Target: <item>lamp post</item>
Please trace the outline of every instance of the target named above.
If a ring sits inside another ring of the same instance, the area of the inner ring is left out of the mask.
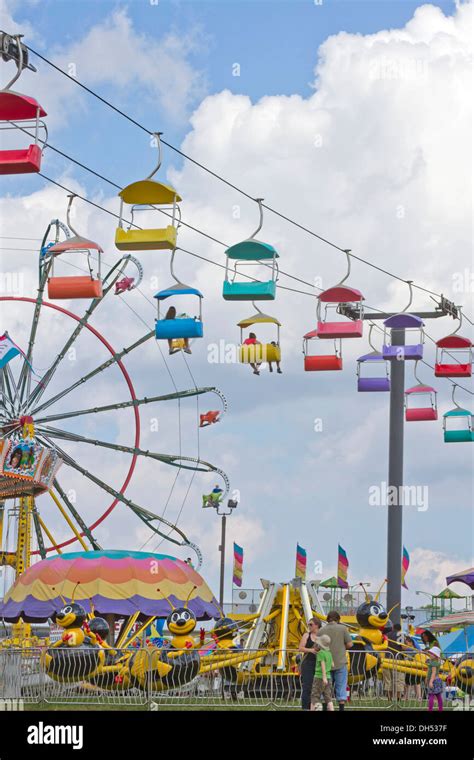
[[[221,540],[218,549],[220,553],[220,571],[219,594],[219,605],[223,611],[224,597],[225,560],[226,538],[226,520],[228,516],[230,516],[239,503],[235,500],[229,499],[226,506],[224,506],[222,501],[215,501],[212,505],[215,510],[217,515],[221,517]]]

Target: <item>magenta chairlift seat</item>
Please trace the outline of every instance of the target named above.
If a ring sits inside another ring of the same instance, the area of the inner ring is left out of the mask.
[[[419,332],[421,340],[416,343],[406,343],[402,346],[392,345],[387,342],[387,334],[385,340],[382,351],[383,358],[389,360],[419,360],[423,358],[423,328],[424,324],[421,318],[407,313],[401,313],[388,318],[384,323],[386,329],[402,329]]]
[[[319,295],[318,314],[318,323],[317,328],[318,334],[318,338],[323,339],[356,338],[362,337],[363,333],[363,319],[351,320],[347,319],[342,321],[324,321],[319,318],[321,303],[332,304],[344,304],[358,306],[360,315],[362,316],[362,301],[364,297],[360,291],[342,285],[338,285],[324,291]]]
[[[405,390],[405,421],[434,421],[438,419],[438,415],[436,397],[437,391],[430,386],[420,384]],[[430,400],[429,406],[423,406],[409,407],[409,398],[418,398],[419,395],[424,396],[428,395]]]
[[[34,98],[10,91],[0,92],[0,121],[20,122],[25,121],[35,121],[35,133],[39,126],[39,118],[47,115],[43,108]],[[31,144],[26,148],[9,150],[0,150],[0,175],[34,173],[39,172],[41,164],[42,151],[35,138],[35,143]]]

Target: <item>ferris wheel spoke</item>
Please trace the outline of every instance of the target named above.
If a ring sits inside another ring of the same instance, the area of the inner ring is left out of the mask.
[[[28,406],[31,414],[36,416],[38,412],[47,408],[63,398],[78,387],[96,376],[109,367],[120,361],[126,355],[141,345],[155,335],[154,331],[150,331],[134,343],[114,355],[109,359],[84,376],[67,388],[54,396],[39,406],[31,409],[31,401],[34,391],[28,402]]]
[[[23,363],[20,374],[18,384],[20,405],[24,402],[25,390],[28,396],[30,392],[31,374],[31,365],[33,357],[34,346],[38,329],[45,286],[48,277],[52,262],[52,260],[44,265],[42,269],[40,263],[40,274],[38,292],[35,304],[35,308],[31,325],[27,351],[23,356]],[[51,222],[43,238],[41,250],[45,244],[51,227]],[[59,237],[59,228],[57,228],[57,240]]]
[[[15,402],[17,398],[18,392],[18,387],[16,383],[11,369],[8,363],[4,368],[4,378],[8,396],[12,410],[16,413],[16,409]]]
[[[204,388],[195,388],[165,395],[150,397],[112,404],[87,409],[61,413],[44,417],[36,417],[35,420],[37,424],[50,422],[79,416],[92,414],[109,411],[115,411],[121,409],[148,404],[161,401],[173,400],[200,395],[210,392],[216,392],[216,388],[206,387]]]
[[[64,462],[90,480],[103,490],[128,507],[157,534],[161,535],[177,545],[183,545],[194,546],[179,528],[163,518],[138,505],[89,471],[83,467],[74,459],[57,445],[55,445],[55,449]],[[158,521],[174,531],[181,537],[182,542],[169,536],[162,534],[157,527],[150,524],[155,521]],[[52,445],[47,436],[43,433],[43,437]]]
[[[228,483],[228,478],[221,470],[210,463],[197,458],[180,455],[170,455],[157,453],[142,449],[90,438],[71,432],[45,425],[38,425],[38,432],[45,434],[53,439],[58,439],[76,443],[85,443],[91,445],[97,446],[124,453],[129,453],[157,460],[169,465],[189,470],[205,472],[215,472],[224,476],[224,480]]]
[[[10,414],[14,416],[15,412],[12,397],[11,389],[6,371],[6,367],[3,367],[1,375],[0,390],[4,403],[8,403],[10,410]],[[8,417],[8,413],[4,416]],[[6,413],[6,406],[5,411]]]
[[[39,400],[45,391],[66,354],[77,339],[93,313],[113,286],[121,273],[120,267],[121,259],[110,269],[103,281],[104,286],[112,274],[118,269],[111,281],[103,290],[103,296],[92,300],[89,307],[56,358],[51,366],[43,376],[34,391],[29,396],[25,404],[26,409],[31,408],[31,405]]]
[[[59,483],[57,479],[54,479],[53,484],[55,489],[80,528],[82,532],[88,539],[91,545],[94,550],[100,550],[101,547],[80,515],[73,505],[65,492]]]

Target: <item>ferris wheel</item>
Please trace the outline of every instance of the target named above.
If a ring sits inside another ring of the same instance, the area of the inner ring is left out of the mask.
[[[3,323],[9,319],[8,310],[21,311],[23,324],[30,320],[28,342],[22,351],[6,331],[2,337],[3,355],[0,360],[0,564],[13,567],[17,576],[28,566],[31,554],[46,558],[50,552],[60,552],[77,543],[84,549],[101,549],[95,530],[113,513],[116,506],[122,503],[155,534],[179,546],[185,546],[195,551],[200,568],[202,561],[200,550],[177,525],[132,500],[126,493],[136,473],[137,462],[142,458],[192,472],[216,473],[224,482],[226,496],[230,487],[227,475],[217,467],[196,457],[156,452],[141,448],[140,408],[151,404],[201,395],[210,392],[223,396],[217,388],[209,387],[180,390],[164,395],[138,397],[131,377],[122,359],[155,338],[155,329],[151,329],[119,352],[98,329],[90,324],[91,317],[109,296],[138,287],[142,274],[141,264],[129,254],[124,255],[102,276],[102,247],[78,234],[71,225],[69,214],[74,195],[69,197],[68,226],[56,219],[50,223],[43,239],[40,255],[37,297],[1,296]],[[64,362],[81,335],[107,355],[106,359],[78,378],[62,382]],[[80,494],[73,500],[63,479],[68,471],[74,474],[83,487],[96,488],[107,502],[89,519],[83,517]],[[4,503],[14,499],[18,528],[14,552],[2,545]],[[38,356],[44,364],[51,316],[60,328],[61,346],[52,362],[40,374],[35,367]],[[82,400],[97,398],[93,384],[113,367],[113,403],[89,405]],[[125,443],[110,442],[104,432],[114,428],[114,420],[121,410],[129,410],[126,428],[129,440]],[[120,456],[122,472],[118,479],[104,474],[97,464],[97,449],[105,451],[109,457]],[[57,508],[67,524],[69,537],[56,541],[47,523],[50,506]],[[73,267],[78,270],[77,262],[87,261],[88,274],[64,276],[57,271],[69,258],[74,261]],[[88,304],[82,313],[73,312],[58,303],[62,298]],[[37,549],[31,550],[35,534]]]

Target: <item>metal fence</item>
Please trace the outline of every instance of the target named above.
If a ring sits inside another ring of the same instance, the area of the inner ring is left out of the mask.
[[[0,649],[0,701],[4,704],[17,702],[23,704],[113,706],[134,707],[155,710],[201,710],[205,709],[270,710],[288,710],[301,709],[302,686],[300,675],[300,654],[295,651],[278,652],[265,650],[217,649],[207,653],[190,650],[181,651],[166,649],[124,649],[98,650],[87,646],[72,649],[54,648]],[[367,710],[406,710],[427,709],[428,692],[424,656],[416,651],[390,654],[363,650],[349,652],[350,672],[346,709]],[[444,658],[441,669],[442,681],[442,699],[444,709],[471,709],[474,704],[474,656],[463,653]],[[434,709],[438,707],[436,697]]]

